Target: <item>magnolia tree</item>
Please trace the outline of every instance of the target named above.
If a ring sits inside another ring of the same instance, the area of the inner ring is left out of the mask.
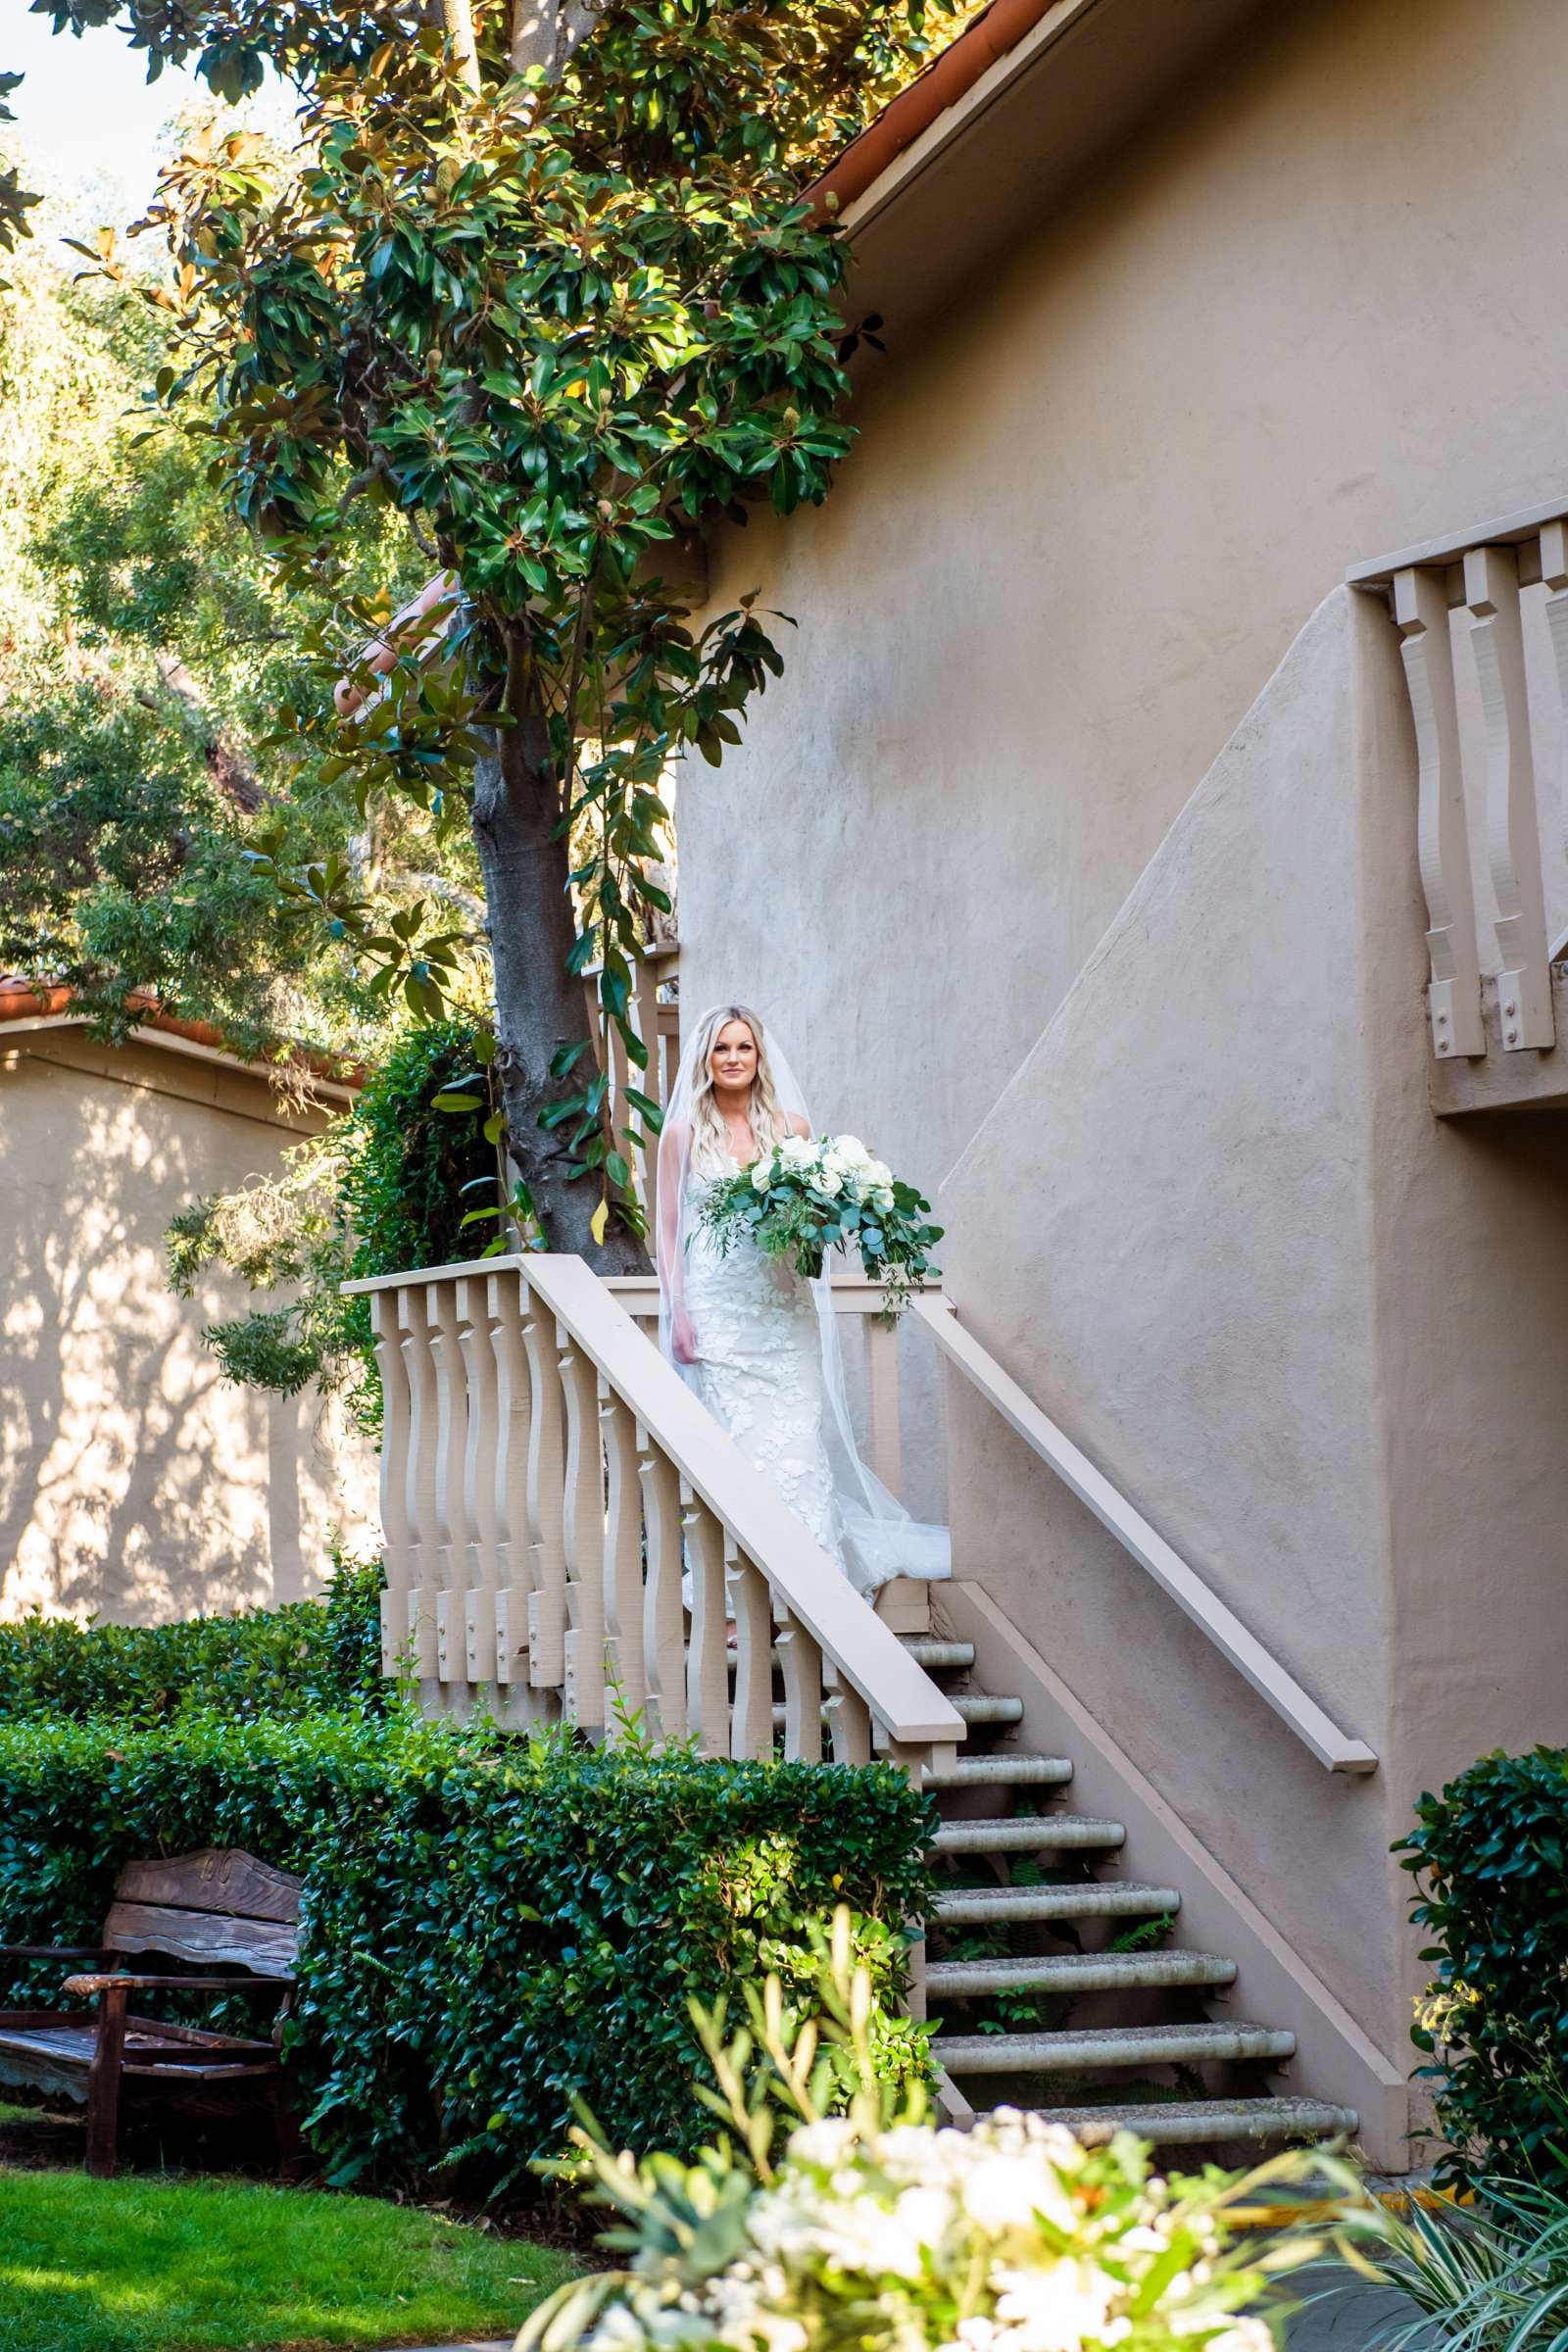
[[[820,501],[847,447],[843,244],[802,189],[966,11],[906,0],[514,0],[500,18],[446,0],[443,26],[416,30],[390,10],[258,0],[195,12],[131,3],[138,36],[169,48],[176,17],[218,86],[242,91],[264,50],[294,66],[305,91],[301,167],[279,182],[247,135],[208,133],[169,167],[143,229],[167,238],[172,269],[151,296],[171,313],[183,348],[158,392],[210,446],[212,473],[295,579],[334,591],[334,620],[314,641],[321,693],[282,722],[318,773],[350,778],[362,812],[381,795],[410,795],[447,826],[471,825],[483,878],[496,1018],[463,1106],[491,1083],[517,1190],[511,1205],[552,1243],[623,1269],[643,1255],[627,1148],[639,1135],[612,1129],[580,974],[597,966],[600,1015],[644,1061],[629,1016],[632,960],[651,911],[668,905],[656,879],[668,767],[692,749],[715,764],[781,659],[756,597],[695,631],[680,586],[682,541],[715,516]],[[295,909],[318,917],[420,1014],[438,1015],[462,941],[420,905],[378,926],[347,854],[275,878]],[[445,587],[398,637],[384,607],[359,596],[344,546],[358,501],[396,509]],[[345,717],[328,690],[356,646],[364,695]],[[108,18],[117,0],[50,0],[58,20]],[[378,640],[398,659],[373,679],[363,649]],[[112,276],[126,271],[108,231],[94,261]],[[625,1114],[657,1124],[657,1104],[634,1088]]]

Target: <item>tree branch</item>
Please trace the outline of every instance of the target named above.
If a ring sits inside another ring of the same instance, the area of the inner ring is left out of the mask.
[[[215,781],[245,814],[255,814],[268,797],[254,771],[243,756],[224,738],[221,728],[214,721],[195,679],[178,652],[165,647],[154,648],[154,662],[163,684],[203,725],[208,736],[204,748],[207,766]]]

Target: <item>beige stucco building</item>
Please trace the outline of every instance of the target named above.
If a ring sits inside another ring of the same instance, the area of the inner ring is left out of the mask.
[[[869,1608],[646,1342],[650,1287],[548,1254],[374,1278],[368,1289],[388,1407],[381,1493],[388,1667],[410,1661],[431,1707],[607,1726],[612,1690],[715,1755],[885,1748],[941,1795],[950,1853],[1087,1853],[1100,1877],[956,1890],[956,1919],[1090,1924],[1086,1947],[931,1965],[926,1984],[957,2007],[1008,1988],[1069,1988],[1071,2031],[939,2040],[956,2082],[1097,2067],[1153,2069],[1179,2100],[1116,2110],[1189,2143],[1352,2127],[1379,2165],[1411,2157],[1410,2003],[1422,1978],[1392,1847],[1420,1793],[1494,1746],[1567,1741],[1568,873],[1563,784],[1568,646],[1568,314],[1550,300],[1566,224],[1555,135],[1568,25],[1556,0],[1000,0],[828,174],[854,240],[854,304],[886,323],[856,363],[858,441],[825,508],[716,534],[707,552],[713,612],[753,587],[800,621],[739,753],[682,776],[680,1007],[740,997],[772,1017],[826,1125],[853,1127],[939,1200],[948,1307],[925,1299],[895,1343],[865,1282],[842,1288],[869,1450],[914,1505],[952,1517],[955,1580]],[[0,1098],[18,1241],[9,1298],[8,1603],[160,1612],[299,1590],[328,1516],[298,1422],[219,1387],[160,1271],[169,1209],[260,1164],[288,1127],[253,1078],[140,1041],[117,1058],[60,1031],[11,1041]],[[1286,2069],[1315,2106],[1241,2096],[1237,2068]],[[1165,1918],[1168,1946],[1119,1951],[1116,1919]],[[649,967],[643,1035],[662,1033]]]
[[[164,1234],[176,1209],[277,1166],[281,1152],[320,1122],[321,1110],[289,1108],[268,1081],[186,1024],[151,1022],[121,1048],[95,1044],[64,1004],[13,989],[0,993],[0,1613],[12,1618],[30,1610],[140,1623],[306,1597],[320,1589],[334,1533],[364,1544],[373,1467],[364,1443],[348,1440],[318,1398],[282,1399],[225,1384],[199,1338],[204,1325],[238,1310],[242,1293],[226,1277],[204,1282],[189,1301],[168,1288]]]
[[[949,1234],[943,1264],[962,1324],[1341,1727],[1376,1753],[1376,1772],[1333,1774],[966,1381],[949,1391],[948,1465],[956,1546],[1080,1710],[1107,1793],[1149,1787],[1399,2077],[1418,1973],[1391,1846],[1418,1794],[1494,1746],[1568,1740],[1568,1130],[1558,945],[1568,914],[1562,786],[1568,313],[1550,298],[1567,222],[1556,125],[1568,42],[1561,0],[1056,0],[993,9],[939,91],[908,95],[832,174],[856,244],[855,305],[883,314],[887,353],[857,360],[857,445],[826,507],[723,535],[710,549],[714,609],[751,587],[795,617],[786,667],[720,773],[689,772],[681,801],[683,1001],[742,997],[773,1014],[822,1105],[935,1192]]]

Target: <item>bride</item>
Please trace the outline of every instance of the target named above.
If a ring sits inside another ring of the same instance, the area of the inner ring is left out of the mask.
[[[782,1054],[750,1008],[730,1004],[705,1012],[688,1037],[661,1139],[657,1249],[662,1350],[743,1452],[766,1476],[821,1547],[863,1593],[898,1576],[942,1577],[950,1573],[947,1530],[914,1522],[859,1458],[845,1394],[828,1273],[813,1284],[745,1241],[722,1252],[700,1217],[709,1187],[770,1153],[786,1137],[812,1134],[807,1107]]]

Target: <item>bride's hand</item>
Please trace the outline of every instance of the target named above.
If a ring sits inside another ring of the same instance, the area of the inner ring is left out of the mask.
[[[698,1359],[697,1342],[690,1318],[683,1307],[675,1307],[672,1318],[672,1347],[676,1361],[684,1365],[694,1364]]]

